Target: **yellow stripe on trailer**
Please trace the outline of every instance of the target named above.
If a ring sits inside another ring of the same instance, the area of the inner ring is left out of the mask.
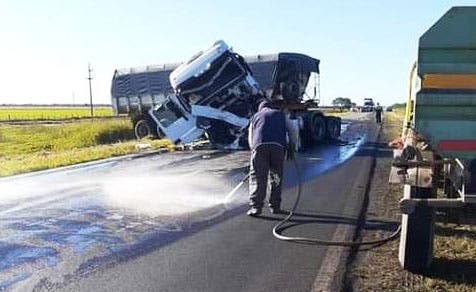
[[[425,74],[422,78],[422,88],[431,89],[476,89],[476,74]]]

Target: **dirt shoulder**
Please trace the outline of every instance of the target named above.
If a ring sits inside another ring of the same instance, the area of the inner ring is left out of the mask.
[[[366,250],[362,247],[358,252],[347,276],[346,290],[351,291],[476,291],[476,226],[462,225],[454,225],[438,223],[436,229],[434,247],[435,251],[432,265],[426,275],[416,275],[402,269],[398,261],[398,251],[399,241],[395,240],[384,245]],[[398,202],[402,195],[403,186],[388,185],[388,177],[392,159],[392,150],[386,146],[389,141],[398,136],[402,125],[400,116],[392,113],[387,113],[377,145],[375,172],[371,184],[367,214],[367,222],[363,227],[361,235],[364,241],[387,236],[400,224],[401,217],[398,206]]]

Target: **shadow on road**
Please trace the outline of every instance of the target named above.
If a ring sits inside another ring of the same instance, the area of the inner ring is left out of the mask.
[[[376,142],[367,142],[357,151],[356,156],[366,156],[378,158],[389,158],[393,156],[393,150],[386,143]]]

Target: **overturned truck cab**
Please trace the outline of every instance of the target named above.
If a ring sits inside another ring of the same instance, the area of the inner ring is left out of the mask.
[[[258,97],[259,88],[243,58],[232,52],[224,42],[217,42],[212,48],[200,53],[187,62],[181,65],[172,72],[169,77],[170,83],[175,92],[175,96],[170,96],[164,104],[158,106],[150,111],[152,117],[165,135],[174,143],[190,143],[205,134],[212,144],[238,147],[241,138],[248,124],[248,119],[253,113],[253,108]]]
[[[289,53],[282,53],[275,55],[262,55],[244,58],[231,50],[225,42],[219,40],[211,48],[198,54],[176,68],[168,77],[175,94],[168,96],[164,102],[149,110],[149,114],[157,125],[157,131],[162,133],[174,143],[189,143],[205,135],[214,146],[237,149],[247,145],[246,137],[249,120],[256,111],[259,102],[266,99],[286,111],[299,126],[302,145],[306,146],[329,139],[337,139],[340,134],[340,119],[335,117],[326,117],[317,109],[318,99],[304,97],[311,74],[319,74],[319,60],[301,54]]]

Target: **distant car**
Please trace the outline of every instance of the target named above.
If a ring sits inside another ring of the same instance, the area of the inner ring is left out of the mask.
[[[388,107],[386,107],[386,112],[392,112],[393,110],[394,109],[390,106]]]

